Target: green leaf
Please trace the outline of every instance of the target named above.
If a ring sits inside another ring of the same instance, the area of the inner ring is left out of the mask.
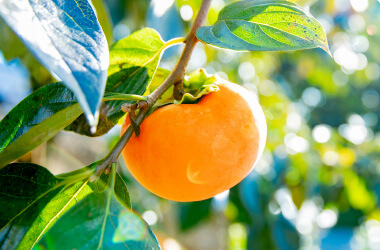
[[[15,107],[4,117],[0,123],[0,169],[54,136],[61,130],[74,121],[82,112],[80,107],[75,98],[73,93],[61,83],[54,83],[41,88],[29,95]]]
[[[91,126],[96,126],[98,119],[98,111],[104,91],[107,77],[107,71],[109,63],[109,54],[107,42],[105,36],[94,12],[93,8],[89,2],[85,0],[67,0],[63,1],[53,0],[38,1],[36,0],[18,0],[16,4],[14,0],[2,0],[0,3],[0,15],[9,26],[20,38],[26,46],[47,69],[57,75],[75,94],[81,106],[84,111]]]
[[[170,72],[169,70],[162,68],[158,67],[154,76],[154,77],[151,82],[148,89],[147,90],[146,94],[149,94],[153,92],[156,88],[162,84],[165,79],[169,76]]]
[[[322,26],[313,16],[296,4],[287,1],[279,0],[248,0],[230,4],[223,8],[219,14],[217,22],[213,25],[199,28],[196,34],[199,40],[205,43],[219,47],[228,49],[248,51],[284,51],[315,48],[318,46],[330,54],[326,36]]]
[[[165,79],[169,76],[170,72],[169,70],[162,68],[158,68],[150,85],[149,84],[149,88],[146,93],[147,94],[149,94],[153,92],[158,86],[162,84]],[[156,105],[159,105],[163,103],[167,103],[169,99],[172,103],[173,97],[173,86],[172,86],[162,95],[161,95],[159,99],[156,103]]]
[[[30,226],[25,235],[17,247],[19,249],[31,249],[54,224],[58,219],[61,216],[72,207],[88,195],[93,192],[89,185],[88,186],[88,181],[80,181],[70,185],[68,185],[63,188],[60,193],[50,200],[50,201],[39,214],[38,216]]]
[[[103,192],[109,187],[110,183],[110,179],[111,179],[109,174],[102,173],[102,174],[95,182],[91,183],[90,184],[91,188],[95,191],[93,192],[99,193]]]
[[[7,166],[7,167],[0,169],[0,207],[1,211],[0,222],[0,230],[1,230],[25,210],[29,209],[33,212],[37,213],[44,207],[40,202],[38,205],[32,204],[37,200],[42,198],[47,202],[51,197],[46,195],[53,190],[60,181],[46,169],[38,165],[21,163],[15,163]],[[23,223],[28,224],[29,220]]]
[[[107,82],[106,91],[111,92],[140,95],[144,94],[153,78],[159,63],[163,51],[166,47],[165,43],[157,32],[150,28],[144,28],[117,42],[111,46],[110,53],[110,65],[108,73],[109,77]],[[121,101],[112,101],[106,102],[109,111],[108,118],[115,123],[125,114],[120,109],[121,105],[125,102]]]
[[[176,43],[169,42],[165,43],[157,32],[150,28],[144,28],[117,42],[110,47],[110,64],[108,74],[108,79],[106,87],[106,92],[128,94],[143,95],[146,91],[154,76],[160,60],[163,50]],[[102,106],[100,110],[100,119],[97,134],[91,134],[86,120],[84,116],[80,117],[71,125],[66,129],[89,136],[99,136],[105,133],[115,125],[117,124],[119,119],[125,115],[121,108],[122,103],[130,103],[134,101],[112,100],[114,101],[106,101]]]
[[[116,172],[115,182],[114,193],[119,202],[126,208],[130,209],[132,208],[130,196],[125,182],[118,172],[117,174]]]
[[[112,176],[110,186],[105,192],[90,194],[65,214],[58,221],[45,236],[44,241],[41,243],[48,249],[98,249],[102,248],[107,249],[159,249],[158,243],[154,235],[145,222],[136,214],[132,211],[123,207],[114,196],[115,178],[116,171],[114,167],[112,171]]]
[[[38,242],[41,237],[57,220],[61,215],[91,192],[93,191],[84,179],[88,178],[94,171],[96,163],[76,171],[55,177],[46,169],[38,165],[27,163],[16,163],[8,166],[0,170],[0,207],[2,216],[0,219],[0,248],[6,248],[31,249]]]

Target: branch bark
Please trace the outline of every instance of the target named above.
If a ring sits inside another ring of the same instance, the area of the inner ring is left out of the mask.
[[[139,110],[139,112],[135,119],[135,124],[140,125],[144,119],[147,113],[162,95],[174,84],[182,82],[184,77],[186,68],[190,60],[191,55],[198,40],[196,37],[196,33],[197,29],[203,25],[206,19],[207,14],[212,0],[203,0],[200,9],[196,18],[186,38],[185,42],[185,46],[179,59],[176,65],[169,75],[167,79],[147,97],[146,103],[147,103],[146,107]],[[132,136],[134,131],[131,125],[129,127],[119,140],[115,146],[105,158],[102,163],[98,165],[93,179],[99,176],[117,160],[124,147]]]

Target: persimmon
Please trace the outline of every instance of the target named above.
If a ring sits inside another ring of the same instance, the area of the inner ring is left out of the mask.
[[[266,139],[267,128],[265,118],[262,110],[254,95],[244,88],[236,84],[219,79],[215,84],[220,89],[203,96],[196,104],[171,104],[158,109],[146,118],[140,126],[141,132],[139,136],[133,135],[123,150],[122,155],[127,166],[132,175],[140,184],[153,193],[161,197],[171,200],[185,202],[203,200],[214,196],[234,186],[244,179],[253,168],[263,151]],[[129,119],[125,119],[122,128],[122,134],[129,125]]]

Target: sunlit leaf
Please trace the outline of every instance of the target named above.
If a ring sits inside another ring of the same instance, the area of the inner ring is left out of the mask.
[[[61,83],[54,83],[41,88],[31,94],[22,101],[7,114],[0,123],[0,168],[5,166],[54,136],[61,130],[74,121],[82,112],[72,92]]]
[[[60,180],[52,175],[49,171],[42,167],[34,164],[26,164],[16,163],[8,166],[0,170],[0,185],[1,183],[0,202],[1,213],[0,222],[0,249],[14,249],[25,235],[32,224],[49,201],[62,190],[63,186],[58,185]]]
[[[91,125],[96,126],[98,117],[98,111],[105,87],[109,57],[107,42],[105,37],[92,8],[88,1],[84,0],[67,0],[63,2],[56,0],[46,0],[42,2],[37,0],[0,0],[0,15],[44,66],[60,78],[75,94]]]
[[[110,47],[110,58],[109,77],[107,84],[106,91],[110,92],[134,94],[143,95],[150,84],[155,73],[163,51],[165,48],[165,43],[160,36],[155,30],[148,28],[144,28],[119,41]],[[120,109],[121,105],[124,101],[113,101],[106,103],[109,110],[108,116],[115,124],[124,114]]]
[[[49,228],[53,226],[56,221],[68,210],[75,205],[81,200],[88,195],[93,192],[89,186],[87,181],[80,181],[71,185],[68,185],[64,188],[52,199],[49,202],[39,214],[38,216],[30,226],[25,235],[18,245],[18,248],[23,249],[30,249],[42,238],[43,234],[47,232]]]
[[[148,88],[146,94],[150,94],[151,93],[160,85],[161,85],[164,80],[169,76],[170,72],[169,70],[161,68],[158,68],[150,85],[149,86],[149,90]],[[173,86],[171,86],[160,98],[156,103],[158,105],[161,103],[166,103],[168,99],[169,100],[172,100],[173,98]]]
[[[20,249],[30,249],[40,240],[42,236],[57,220],[64,213],[87,195],[91,193],[93,189],[88,185],[88,181],[84,181],[94,170],[95,163],[89,166],[77,171],[55,177],[46,169],[38,165],[27,163],[14,163],[0,170],[0,206],[2,215],[0,218],[0,248],[13,249],[17,246]]]
[[[213,26],[202,27],[197,30],[197,36],[202,42],[226,49],[253,51],[282,51],[304,49],[320,47],[329,53],[326,35],[320,23],[310,14],[297,5],[288,1],[278,0],[250,0],[246,1],[240,1],[226,6],[219,14],[217,22]]]
[[[0,185],[1,183],[0,202],[1,213],[0,220],[0,229],[4,229],[7,224],[13,220],[28,207],[35,213],[38,213],[46,203],[42,205],[40,202],[37,206],[32,203],[38,199],[43,197],[45,201],[49,201],[47,194],[58,184],[59,179],[55,177],[46,169],[40,166],[33,164],[28,164],[14,163],[16,164],[11,164],[0,170]],[[27,224],[28,220],[23,222]]]
[[[146,94],[150,94],[152,92],[160,85],[161,85],[164,80],[169,76],[170,72],[169,70],[162,68],[158,67],[154,76],[154,77],[151,82],[148,89],[147,90]]]
[[[93,193],[89,195],[64,215],[58,221],[45,236],[45,240],[42,243],[49,249],[100,249],[160,249],[157,241],[154,235],[147,225],[138,215],[122,206],[113,194],[114,184],[114,173],[109,187],[106,191],[99,193]]]

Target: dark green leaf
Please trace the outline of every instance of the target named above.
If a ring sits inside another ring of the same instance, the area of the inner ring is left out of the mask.
[[[59,179],[55,177],[46,169],[40,166],[33,164],[14,163],[7,166],[7,167],[0,169],[0,207],[1,211],[0,222],[0,229],[3,229],[9,222],[13,220],[28,207],[34,210],[38,213],[44,206],[34,206],[33,202],[38,199],[43,197],[48,194],[51,190],[55,188],[59,181]],[[25,221],[26,225],[29,221]]]
[[[31,249],[38,242],[41,237],[57,220],[61,215],[91,192],[92,190],[85,180],[94,171],[93,164],[80,170],[67,174],[55,177],[46,169],[38,165],[27,163],[16,163],[8,166],[0,170],[0,210],[2,215],[0,219],[0,248],[10,248]]]
[[[119,202],[125,207],[129,209],[133,208],[132,207],[129,192],[127,188],[126,184],[122,177],[121,177],[119,173],[116,173],[115,182],[114,193]]]
[[[64,214],[45,236],[44,245],[49,249],[123,249],[159,249],[158,243],[154,235],[145,222],[136,214],[132,211],[124,208],[117,200],[113,194],[115,183],[112,177],[110,187],[104,192],[91,194],[84,199],[77,205]],[[113,171],[113,178],[116,173]]]
[[[56,74],[75,94],[88,118],[90,124],[94,127],[97,123],[97,117],[98,111],[105,87],[109,58],[107,42],[92,7],[88,1],[84,0],[68,0],[64,1],[52,0],[41,1],[33,0],[19,0],[16,2],[12,0],[4,0],[0,2],[0,15],[5,21],[46,68]]]
[[[42,238],[43,234],[47,232],[49,228],[53,226],[57,222],[58,218],[84,198],[88,195],[93,192],[89,185],[88,186],[88,181],[80,181],[70,185],[65,186],[65,188],[60,191],[60,193],[50,200],[48,204],[44,208],[38,215],[30,226],[23,238],[18,245],[18,249],[30,249]]]
[[[28,229],[35,219],[45,206],[63,187],[58,185],[59,179],[53,176],[49,171],[42,167],[34,164],[26,164],[16,163],[8,166],[0,170],[0,230],[0,249],[14,249],[19,243],[26,233]]]
[[[42,143],[50,139],[69,124],[73,122],[82,112],[72,92],[60,83],[54,83],[41,88],[31,94],[22,101],[6,115],[0,123],[0,168],[5,166],[14,160],[20,157]]]
[[[319,47],[329,53],[329,49],[326,36],[322,26],[314,17],[299,6],[291,2],[282,0],[249,0],[247,1],[240,1],[226,6],[219,14],[217,22],[213,26],[202,27],[197,30],[197,35],[198,39],[205,43],[224,48],[236,50],[261,51],[283,51],[314,48]]]
[[[162,52],[167,46],[160,36],[155,30],[148,28],[144,28],[117,42],[110,48],[110,63],[106,92],[130,94],[143,95],[146,91],[155,74]],[[113,100],[115,101],[107,101],[101,106],[98,130],[95,134],[90,134],[90,128],[84,116],[81,116],[71,125],[66,129],[89,136],[99,136],[109,131],[113,126],[117,124],[119,119],[126,114],[121,110],[121,105],[127,102],[131,103],[132,101]]]

